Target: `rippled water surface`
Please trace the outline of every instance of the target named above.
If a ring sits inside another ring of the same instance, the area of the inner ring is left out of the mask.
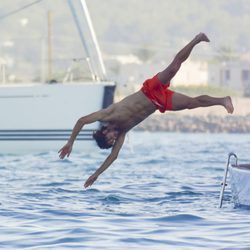
[[[232,151],[238,154],[240,162],[250,162],[250,135],[181,134],[134,132],[130,136],[121,152],[118,160],[98,179],[97,183],[87,190],[82,189],[84,182],[104,160],[107,152],[96,151],[91,153],[72,153],[71,157],[63,161],[58,159],[57,152],[49,152],[19,156],[9,155],[0,155],[0,249],[153,249],[250,249],[250,209],[236,208],[230,200],[231,194],[228,187],[225,196],[226,200],[222,209],[218,208],[220,185],[223,175],[228,153]]]

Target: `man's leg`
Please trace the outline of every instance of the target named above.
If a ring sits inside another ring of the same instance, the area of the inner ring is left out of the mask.
[[[233,113],[234,109],[231,99],[229,96],[220,98],[208,96],[209,95],[203,95],[196,97],[191,97],[178,93],[175,92],[172,97],[172,110],[174,111],[188,109],[193,109],[201,107],[206,107],[218,105],[222,106],[226,109],[228,113]]]
[[[190,42],[181,50],[178,52],[174,59],[171,63],[166,69],[161,72],[158,73],[158,77],[161,82],[165,84],[171,82],[169,81],[173,78],[180,68],[181,64],[188,58],[191,52],[195,45],[196,45],[202,41],[209,42],[209,40],[205,34],[204,33],[200,33]]]

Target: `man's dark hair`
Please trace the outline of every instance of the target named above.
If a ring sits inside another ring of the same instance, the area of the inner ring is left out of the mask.
[[[104,136],[103,131],[107,128],[106,126],[102,126],[100,130],[94,131],[93,136],[93,137],[95,140],[98,146],[102,149],[108,149],[112,147],[114,145],[111,145],[106,142],[105,135]]]

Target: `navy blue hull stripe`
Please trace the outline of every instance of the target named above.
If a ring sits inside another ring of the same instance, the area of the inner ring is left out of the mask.
[[[20,130],[15,129],[11,130],[7,129],[3,129],[1,130],[0,128],[0,133],[5,132],[9,132],[13,133],[20,132],[31,132],[29,133],[36,132],[43,132],[41,133],[46,132],[70,132],[71,134],[72,130],[73,129],[46,129],[42,130],[38,129],[18,129]],[[93,130],[88,129],[84,129],[84,130],[80,132],[82,133],[83,132],[89,132],[89,133],[93,131]]]
[[[26,137],[35,136],[39,136],[37,137],[42,136],[70,136],[70,133],[66,134],[60,134],[62,133],[54,134],[55,133],[51,134],[46,134],[48,133],[44,134],[15,134],[17,133],[11,134],[10,133],[2,134],[0,132],[0,137],[7,137],[5,136],[13,137],[11,136],[20,137],[18,136],[23,137],[28,136]],[[92,134],[86,133],[84,134],[82,133],[77,136],[89,136]]]
[[[69,138],[0,138],[0,141],[65,141]],[[92,138],[82,138],[78,139],[75,140],[79,141],[89,141],[94,139]]]
[[[0,130],[0,141],[57,141],[68,140],[70,135],[71,135],[72,130],[58,129],[57,131],[56,129],[50,130],[46,129],[48,130]],[[79,133],[77,140],[81,141],[84,140],[93,140],[92,136],[93,130],[84,130]]]

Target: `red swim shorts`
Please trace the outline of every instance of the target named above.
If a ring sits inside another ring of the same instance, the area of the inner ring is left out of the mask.
[[[168,88],[170,84],[171,83],[165,84],[163,84],[156,75],[154,77],[145,81],[141,90],[152,103],[156,106],[159,111],[163,113],[167,110],[172,110],[172,95],[175,93],[169,89]]]

